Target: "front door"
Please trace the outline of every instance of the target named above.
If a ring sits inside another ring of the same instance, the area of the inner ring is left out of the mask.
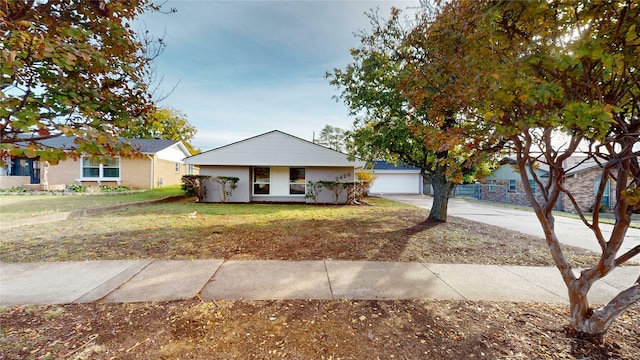
[[[13,158],[11,166],[11,176],[30,176],[30,184],[40,184],[40,163],[38,159],[22,158]]]

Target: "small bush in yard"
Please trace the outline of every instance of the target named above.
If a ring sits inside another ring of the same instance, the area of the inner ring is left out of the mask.
[[[3,193],[25,193],[30,191],[26,189],[21,187],[11,187],[13,188],[5,189],[0,189],[0,192]]]
[[[206,198],[205,189],[203,185],[203,181],[211,178],[211,176],[195,175],[184,175],[182,178],[182,183],[181,188],[186,196],[196,196],[199,202],[203,202]]]
[[[233,190],[237,188],[237,183],[240,179],[238,177],[216,176],[212,180],[220,185],[220,190],[222,198],[222,202],[226,203],[232,194]]]
[[[376,179],[378,177],[374,175],[373,170],[361,170],[356,172],[356,176],[360,183],[359,185],[361,194],[364,197],[368,196],[370,188]]]
[[[125,192],[130,190],[130,188],[123,186],[120,185],[116,187],[112,187],[107,185],[103,185],[102,187],[101,185],[101,191],[104,192]]]
[[[86,192],[86,187],[82,185],[78,184],[70,184],[66,186],[67,190],[75,192]]]
[[[319,182],[314,182],[310,180],[307,182],[305,198],[309,198],[313,200],[314,203],[317,203],[317,198],[321,190],[322,186]]]

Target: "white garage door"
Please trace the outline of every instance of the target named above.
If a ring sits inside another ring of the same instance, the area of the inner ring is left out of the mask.
[[[421,190],[420,184],[421,178],[419,173],[395,173],[391,174],[387,173],[378,173],[374,173],[377,177],[370,190],[370,193],[375,194],[385,193],[388,194],[419,194]]]

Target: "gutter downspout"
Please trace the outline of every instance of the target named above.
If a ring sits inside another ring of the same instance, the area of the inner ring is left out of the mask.
[[[151,161],[151,168],[150,185],[150,189],[154,189],[154,180],[155,176],[154,171],[154,165],[153,156],[147,154],[147,156]]]

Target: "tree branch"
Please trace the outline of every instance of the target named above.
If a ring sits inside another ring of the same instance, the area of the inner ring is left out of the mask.
[[[615,260],[615,265],[616,267],[621,265],[635,256],[639,254],[640,254],[640,245],[638,245],[628,251],[624,254],[619,257]]]

